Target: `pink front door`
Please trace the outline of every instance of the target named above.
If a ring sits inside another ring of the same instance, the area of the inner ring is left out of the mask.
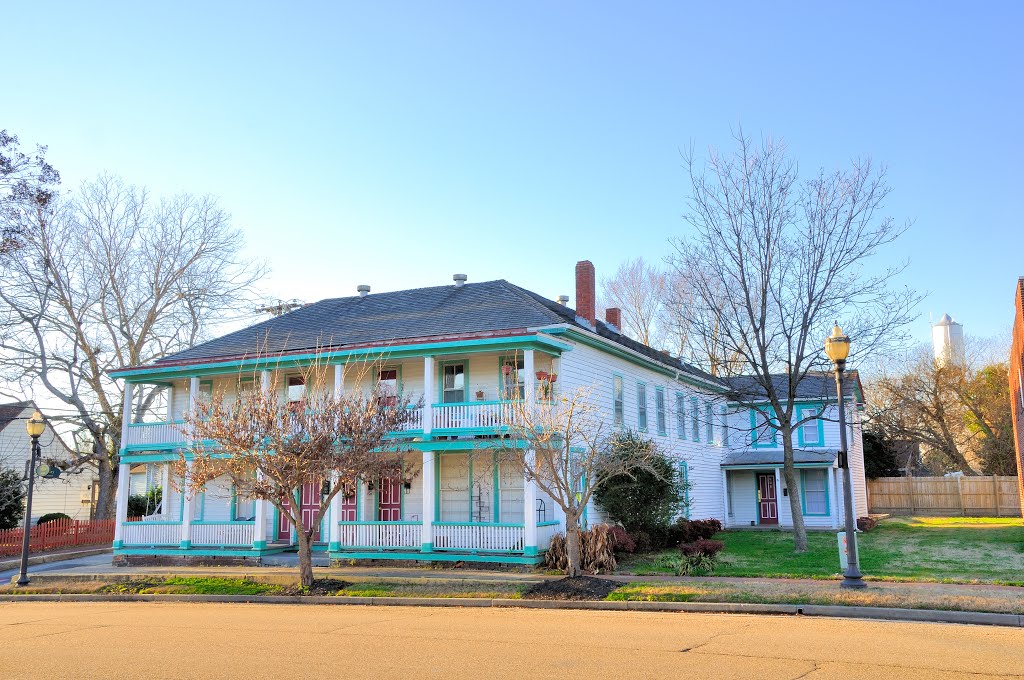
[[[309,483],[302,486],[300,515],[303,526],[307,529],[311,527],[320,503],[320,483]],[[287,541],[291,539],[291,525],[287,517],[281,515],[278,528],[278,540]],[[313,541],[319,541],[319,525],[314,530]]]
[[[758,490],[759,524],[778,524],[778,515],[777,498],[775,474],[773,473],[757,473]]]
[[[381,480],[378,504],[378,517],[379,521],[401,521],[401,497],[402,487],[401,480],[396,478],[387,479]]]
[[[340,521],[352,522],[357,520],[357,502],[355,489],[351,487],[347,487],[341,491],[342,495],[341,508],[341,516],[337,519]]]

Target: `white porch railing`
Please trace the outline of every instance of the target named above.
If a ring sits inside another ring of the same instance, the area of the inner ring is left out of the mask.
[[[340,536],[339,542],[342,548],[414,548],[419,549],[421,545],[422,522],[339,522]]]
[[[180,542],[181,526],[180,522],[123,522],[122,527],[122,541],[125,546],[178,546]]]
[[[499,427],[510,414],[511,403],[503,401],[480,402],[445,404],[436,404],[432,406],[433,416],[433,429],[451,429]]]
[[[185,442],[185,437],[181,429],[184,425],[183,421],[173,421],[171,422],[147,423],[136,423],[128,425],[127,434],[127,441],[123,443],[124,446],[141,445],[155,445]]]
[[[547,550],[550,546],[551,540],[553,536],[561,531],[561,523],[557,520],[537,523],[537,547],[539,551]]]
[[[190,527],[191,535],[191,545],[196,546],[252,546],[254,539],[255,521],[245,522],[193,522]]]
[[[423,408],[410,408],[411,413],[410,420],[400,427],[399,431],[421,430],[422,428]]]
[[[524,525],[506,524],[485,524],[440,522],[433,524],[433,541],[435,549],[475,550],[505,552],[522,552],[524,543]]]

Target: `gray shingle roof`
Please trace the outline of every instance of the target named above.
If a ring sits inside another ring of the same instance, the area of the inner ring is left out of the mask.
[[[752,465],[782,465],[784,453],[781,449],[749,449],[731,453],[723,458],[721,466]],[[796,449],[794,453],[794,462],[798,464],[807,464],[811,463],[832,464],[836,458],[837,452],[827,452],[811,451]]]
[[[835,379],[832,374],[818,373],[810,373],[798,384],[796,393],[797,399],[812,400],[834,400],[836,394]],[[753,376],[734,376],[723,379],[731,388],[734,398],[741,401],[755,401],[766,398],[766,392]],[[856,398],[859,385],[859,377],[856,371],[848,371],[844,383],[844,395],[852,399]],[[781,398],[788,393],[788,378],[784,373],[771,376],[775,391]]]
[[[21,401],[5,404],[0,404],[0,431],[3,430],[15,420],[19,418],[25,409],[30,408],[34,405],[32,401]]]

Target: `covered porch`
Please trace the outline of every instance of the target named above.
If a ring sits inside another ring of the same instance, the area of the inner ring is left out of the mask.
[[[783,466],[782,451],[762,451],[750,450],[730,454],[721,463],[725,518],[722,525],[726,528],[758,527],[763,528],[793,528],[793,517],[790,507],[790,494],[798,494],[802,515],[807,529],[838,529],[843,521],[842,471],[837,467],[835,453],[811,451],[796,451],[794,456],[799,488],[791,489],[786,485],[782,470]]]

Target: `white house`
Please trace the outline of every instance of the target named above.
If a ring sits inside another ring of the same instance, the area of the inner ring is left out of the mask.
[[[353,368],[375,362],[373,379],[423,404],[403,433],[412,480],[363,480],[353,498],[338,496],[319,529],[318,547],[336,559],[381,559],[535,564],[564,523],[557,506],[518,470],[496,462],[502,434],[499,410],[512,397],[534,393],[539,377],[557,375],[556,391],[590,387],[610,426],[643,430],[674,458],[690,484],[688,513],[692,518],[717,517],[729,526],[791,524],[785,494],[800,493],[809,525],[831,528],[842,520],[836,457],[837,425],[827,417],[835,410],[824,379],[811,380],[801,397],[804,407],[821,409],[825,417],[800,430],[801,489],[785,489],[780,481],[781,447],[770,437],[756,436],[756,417],[729,398],[739,387],[621,335],[615,309],[603,321],[595,317],[595,268],[586,260],[576,266],[576,310],[502,280],[467,284],[465,275],[455,275],[455,284],[371,295],[362,285],[358,296],[323,300],[148,365],[116,371],[113,376],[126,381],[128,404],[137,384],[159,385],[169,391],[166,412],[150,422],[124,420],[115,553],[128,561],[136,556],[253,558],[292,549],[293,536],[268,503],[238,497],[226,479],[214,480],[199,497],[186,498],[172,488],[168,463],[187,448],[180,426],[184,414],[201,395],[222,394],[228,399],[260,382],[279,384],[281,400],[300,400],[305,389],[299,370],[314,358],[334,364],[334,390],[354,389]],[[166,494],[158,515],[128,523],[125,513],[130,479],[164,487]],[[858,512],[866,513],[857,408],[849,409]],[[304,492],[303,509],[316,506],[319,490],[316,484]],[[600,508],[590,508],[590,522],[602,517]]]
[[[32,517],[35,521],[44,514],[61,512],[74,519],[89,520],[95,503],[95,474],[87,470],[73,474],[63,473],[58,478],[46,479],[36,476],[33,497]],[[14,470],[21,475],[25,475],[31,454],[30,441],[24,425],[37,407],[30,400],[0,405],[0,467]],[[70,460],[71,453],[57,434],[49,425],[40,439],[41,459]]]

